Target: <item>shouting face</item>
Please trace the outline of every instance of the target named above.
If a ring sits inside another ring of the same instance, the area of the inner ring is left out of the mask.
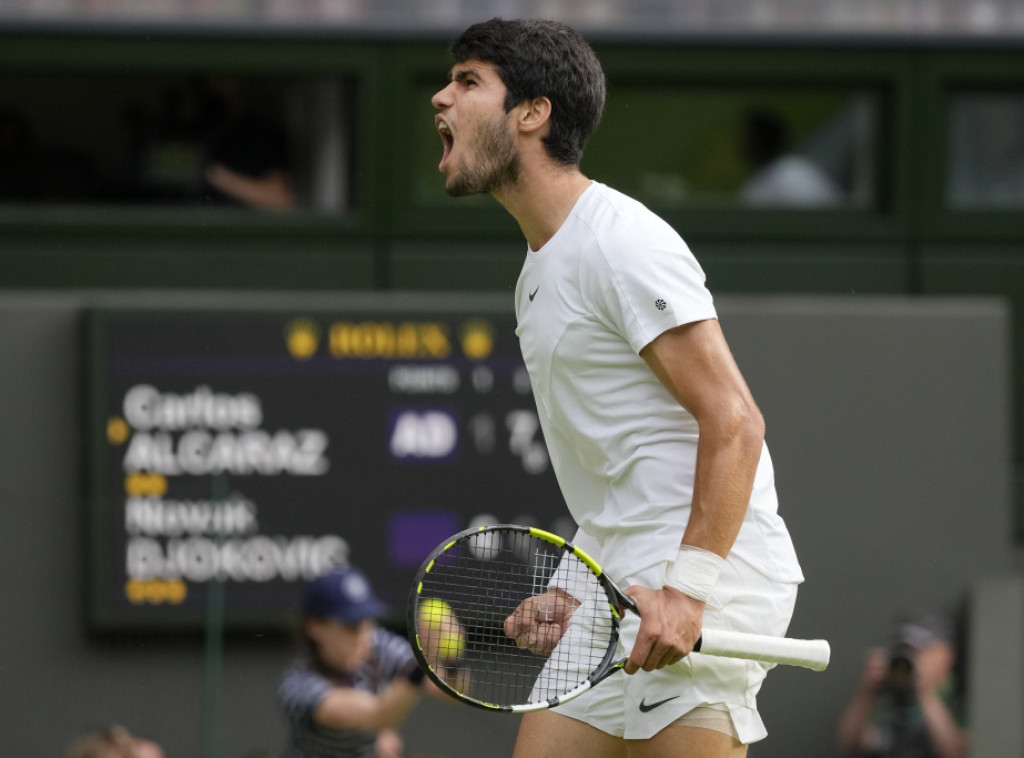
[[[443,142],[443,153],[438,169],[446,175],[446,190],[452,197],[478,193],[493,193],[509,187],[517,181],[520,168],[520,158],[511,124],[511,117],[505,110],[506,88],[492,64],[470,59],[453,67],[449,84],[433,96],[432,104],[438,111],[434,122]]]

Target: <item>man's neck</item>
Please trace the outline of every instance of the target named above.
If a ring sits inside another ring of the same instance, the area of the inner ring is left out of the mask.
[[[537,171],[524,171],[514,187],[494,194],[496,198],[517,221],[531,250],[538,251],[552,238],[568,217],[579,198],[592,182],[575,167],[561,167],[555,168],[545,167]]]

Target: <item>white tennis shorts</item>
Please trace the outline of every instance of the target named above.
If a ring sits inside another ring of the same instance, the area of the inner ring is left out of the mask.
[[[728,709],[740,741],[746,744],[763,739],[767,733],[756,707],[756,696],[768,671],[774,664],[709,656],[693,653],[677,664],[652,672],[640,671],[633,675],[616,673],[579,697],[555,708],[554,712],[585,722],[611,735],[628,739],[648,739],[696,707],[721,703]],[[705,628],[782,636],[786,633],[796,601],[797,583],[775,581],[743,561],[730,555],[706,606],[703,621]],[[623,619],[619,651],[624,656],[632,648],[639,626],[639,617],[628,612]]]

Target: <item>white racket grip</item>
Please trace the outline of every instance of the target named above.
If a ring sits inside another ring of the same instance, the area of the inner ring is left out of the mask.
[[[757,660],[763,662],[801,666],[816,671],[823,671],[827,668],[830,658],[830,645],[825,639],[807,640],[720,630],[703,630],[699,652],[710,655]]]

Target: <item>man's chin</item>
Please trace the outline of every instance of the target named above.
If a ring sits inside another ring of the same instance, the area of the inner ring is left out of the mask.
[[[445,183],[445,190],[450,197],[463,197],[475,194],[478,194],[482,191],[464,182],[456,180],[450,180]]]
[[[458,177],[454,177],[445,182],[445,190],[450,197],[463,197],[475,195],[489,195],[493,196],[497,193],[513,187],[515,183],[511,178],[501,181],[492,180],[488,182],[469,180]]]

